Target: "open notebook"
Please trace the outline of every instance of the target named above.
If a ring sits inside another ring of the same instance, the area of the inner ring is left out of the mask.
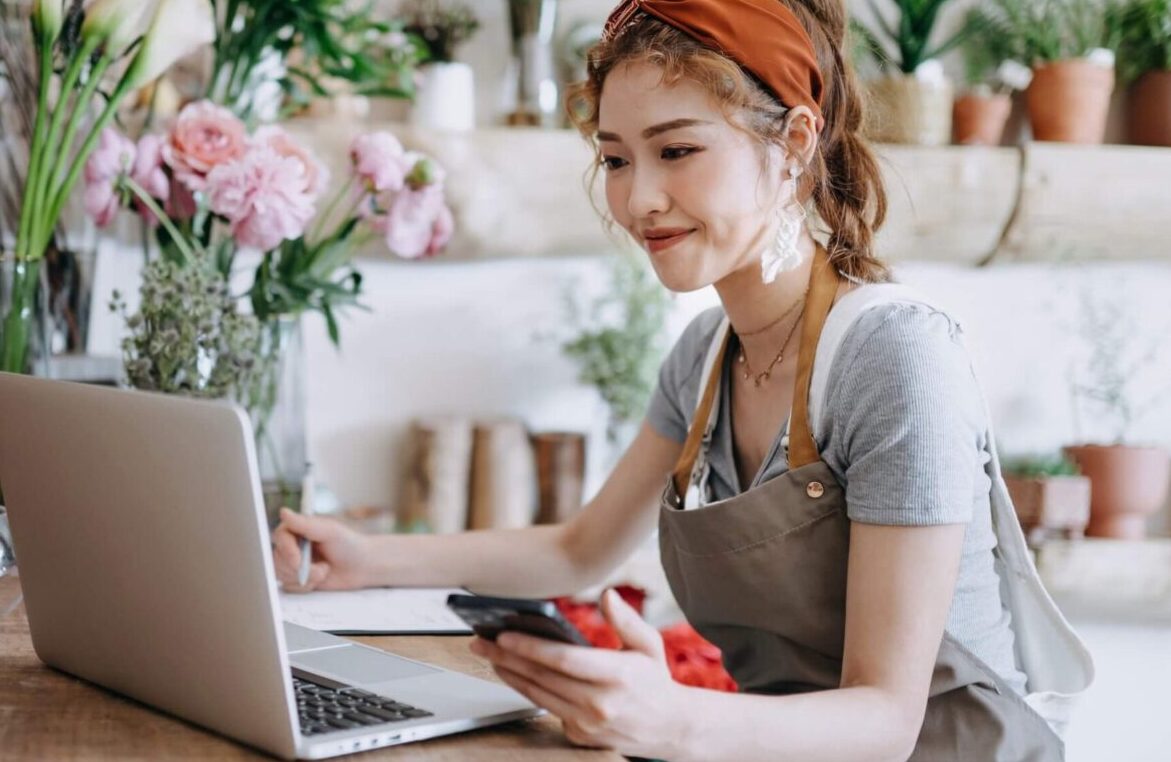
[[[346,635],[414,634],[453,635],[471,634],[471,629],[445,605],[450,593],[467,593],[461,589],[439,588],[373,588],[359,590],[279,594],[283,618],[287,621],[316,630]]]

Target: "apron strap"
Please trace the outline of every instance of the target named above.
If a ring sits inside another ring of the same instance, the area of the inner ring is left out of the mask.
[[[792,409],[789,442],[789,466],[791,470],[820,461],[820,454],[810,426],[809,415],[809,397],[815,357],[822,330],[834,302],[841,278],[836,269],[829,261],[828,253],[818,244],[811,271],[800,346]]]
[[[725,330],[719,351],[711,365],[699,406],[691,424],[683,450],[675,466],[672,477],[677,499],[682,500],[690,484],[693,467],[700,453],[702,442],[710,416],[723,367],[731,332]],[[717,337],[724,326],[722,321]]]
[[[816,248],[811,271],[799,352],[790,437],[790,469],[820,461],[820,455],[809,424],[808,400],[816,351],[822,329],[834,301],[841,277],[829,261],[828,254],[820,244]],[[699,456],[721,376],[731,332],[727,331],[705,382],[704,392],[690,426],[683,450],[672,473],[672,478],[677,499],[682,500],[688,489],[695,464]]]

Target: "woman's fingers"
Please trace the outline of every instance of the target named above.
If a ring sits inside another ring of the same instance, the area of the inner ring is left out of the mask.
[[[623,656],[621,652],[566,644],[546,639],[514,632],[507,632],[500,635],[495,647],[506,653],[534,662],[553,671],[585,681],[597,683],[609,683],[615,678],[615,661]]]
[[[546,686],[531,679],[520,673],[499,665],[494,665],[494,671],[505,683],[537,705],[564,719],[580,717],[583,711],[580,707],[552,691],[548,690]]]

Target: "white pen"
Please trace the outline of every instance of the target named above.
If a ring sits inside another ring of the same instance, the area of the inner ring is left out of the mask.
[[[311,465],[307,464],[302,483],[300,510],[302,516],[311,516],[313,512],[313,481]],[[299,543],[301,555],[300,564],[298,572],[298,585],[303,588],[308,580],[311,562],[311,544],[308,538],[301,537]]]

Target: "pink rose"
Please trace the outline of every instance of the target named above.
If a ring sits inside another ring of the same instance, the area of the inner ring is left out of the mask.
[[[165,203],[170,200],[171,183],[164,169],[162,156],[163,140],[159,135],[148,134],[139,139],[137,150],[137,154],[130,171],[130,178],[155,200]],[[156,216],[140,201],[136,199],[136,205],[140,214],[150,223],[157,224]]]
[[[205,190],[207,175],[215,168],[242,156],[247,148],[247,135],[245,125],[227,109],[206,101],[200,101],[188,105],[181,110],[169,134],[167,143],[163,147],[163,157],[178,179],[194,191]]]
[[[257,129],[252,140],[254,145],[267,145],[283,157],[295,158],[302,164],[305,180],[306,191],[315,198],[322,192],[328,179],[326,170],[309,150],[295,141],[282,127],[269,125]]]
[[[445,205],[442,186],[430,185],[417,190],[405,189],[394,196],[390,201],[385,215],[374,217],[371,222],[375,229],[384,234],[387,246],[397,256],[409,259],[417,259],[437,252],[449,240],[454,226],[450,211]]]
[[[384,132],[377,132],[359,136],[353,141],[350,152],[354,173],[368,191],[379,193],[389,191],[397,191],[403,188],[406,175],[411,170],[411,164],[400,142],[391,134]]]
[[[251,148],[240,160],[219,165],[210,172],[206,179],[209,209],[228,220],[231,232],[238,244],[266,251],[274,249],[283,241],[300,237],[314,214],[313,200],[306,188],[304,169],[300,159],[283,156],[267,145],[258,145]]]
[[[101,132],[98,145],[88,159],[84,171],[85,185],[84,196],[84,208],[99,227],[105,227],[114,219],[120,206],[120,194],[117,188],[118,179],[130,169],[135,160],[136,152],[135,144],[114,128],[106,127]]]

